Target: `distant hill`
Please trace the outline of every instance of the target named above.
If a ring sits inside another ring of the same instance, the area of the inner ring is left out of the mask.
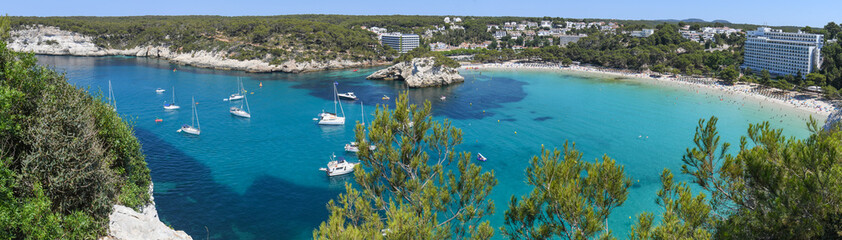
[[[674,19],[670,19],[656,20],[654,21],[672,22],[676,22],[695,23],[717,23],[730,24],[730,22],[726,20],[719,20],[721,19],[714,20],[709,22],[702,19],[696,18],[689,18],[687,19],[680,20]]]

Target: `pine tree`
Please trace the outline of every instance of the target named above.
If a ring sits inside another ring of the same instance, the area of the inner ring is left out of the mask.
[[[315,230],[313,235],[314,239],[457,239],[462,238],[489,239],[494,231],[487,220],[483,221],[484,217],[494,213],[494,203],[487,197],[497,182],[493,172],[486,172],[471,162],[471,153],[462,152],[457,154],[455,147],[462,142],[462,133],[460,129],[452,127],[449,121],[438,122],[431,118],[431,103],[427,100],[421,108],[414,104],[410,105],[405,92],[399,96],[394,110],[389,110],[388,106],[377,107],[374,121],[366,128],[358,122],[355,130],[356,140],[359,144],[358,156],[362,163],[355,168],[355,180],[359,186],[346,185],[346,193],[339,196],[338,200],[328,202],[330,217]],[[369,146],[376,146],[376,150],[370,150]]]
[[[575,144],[569,145],[565,143],[563,149],[564,157],[560,159],[562,152],[556,150],[550,151],[542,148],[540,157],[534,156],[526,170],[527,183],[533,187],[532,192],[520,198],[512,197],[509,207],[505,214],[505,227],[501,228],[502,233],[512,239],[543,239],[560,237],[564,239],[587,239],[598,235],[603,239],[611,238],[611,232],[607,230],[606,221],[613,209],[621,205],[627,198],[631,180],[624,175],[624,168],[607,156],[593,163],[582,161],[582,154],[575,149]]]

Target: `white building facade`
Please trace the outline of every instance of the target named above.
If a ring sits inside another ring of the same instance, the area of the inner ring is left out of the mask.
[[[821,49],[823,45],[824,36],[820,34],[796,33],[789,33],[778,30],[774,30],[770,28],[761,27],[754,31],[748,31],[745,46],[744,62],[741,68],[750,68],[755,71],[766,70],[773,74],[782,75],[796,75],[800,73],[802,77],[811,72],[818,70],[822,64],[821,55]]]
[[[630,35],[634,37],[648,37],[654,34],[654,29],[643,29],[640,31],[632,31],[632,33]]]
[[[407,52],[413,49],[418,47],[420,43],[420,39],[419,35],[413,34],[391,33],[383,34],[380,36],[381,44],[389,46],[397,51],[402,54]]]

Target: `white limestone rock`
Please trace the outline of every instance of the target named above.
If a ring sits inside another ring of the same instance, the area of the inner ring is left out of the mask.
[[[368,76],[367,79],[378,80],[403,80],[410,87],[416,88],[447,85],[464,81],[464,77],[460,75],[457,69],[445,66],[434,66],[435,62],[431,56],[426,58],[416,58],[409,62],[401,62],[385,69],[380,70]]]
[[[841,127],[842,129],[842,126],[838,126],[842,121],[842,109],[839,109],[834,112],[827,117],[825,124],[822,128],[826,131],[836,127]]]
[[[168,46],[140,46],[129,49],[108,49],[99,47],[94,44],[92,37],[69,31],[65,31],[53,26],[38,25],[25,27],[11,31],[11,37],[7,46],[14,51],[27,52],[33,52],[37,54],[54,55],[95,56],[110,56],[117,55],[160,58],[179,64],[188,65],[197,67],[230,70],[238,70],[250,72],[286,72],[295,73],[381,65],[385,62],[375,61],[355,61],[340,59],[318,62],[314,61],[304,62],[298,62],[294,60],[289,60],[277,65],[269,64],[269,57],[259,60],[243,60],[231,59],[227,57],[230,53],[226,51],[196,51],[184,53],[171,52]]]
[[[18,30],[12,31],[10,40],[7,46],[11,49],[17,51],[29,51],[41,54],[60,55],[97,56],[103,56],[108,54],[104,50],[98,47],[92,42],[92,38],[81,34],[67,31],[63,31],[56,27],[48,26],[31,26]]]
[[[131,239],[153,239],[162,240],[166,239],[181,240],[193,239],[183,231],[177,231],[170,228],[163,223],[159,219],[154,205],[147,206],[143,210],[141,214],[128,207],[118,205],[114,205],[114,210],[109,217],[109,227],[108,236],[101,238],[102,239],[128,240]]]
[[[192,237],[182,231],[173,230],[161,221],[159,219],[152,195],[152,184],[150,184],[150,190],[151,203],[143,208],[138,212],[128,207],[120,205],[114,205],[113,211],[109,216],[109,226],[108,235],[100,238],[100,240],[125,240],[138,239],[161,240],[192,240]]]

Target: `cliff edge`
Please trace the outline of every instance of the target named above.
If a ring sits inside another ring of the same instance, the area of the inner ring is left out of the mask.
[[[460,75],[457,69],[445,66],[436,66],[435,61],[433,57],[426,57],[424,58],[415,58],[410,61],[398,63],[390,67],[378,71],[368,76],[367,79],[376,80],[404,80],[408,87],[418,88],[436,86],[442,86],[462,82],[464,82],[464,77]]]
[[[109,216],[109,226],[108,235],[100,238],[100,240],[119,240],[142,239],[171,240],[192,240],[192,237],[183,231],[174,230],[162,222],[159,219],[152,194],[153,184],[150,184],[149,193],[151,200],[149,205],[143,207],[140,213],[128,207],[120,205],[114,205],[113,211]]]
[[[25,27],[11,31],[7,47],[14,51],[48,55],[97,56],[126,56],[149,57],[164,59],[175,63],[197,67],[230,70],[238,70],[250,72],[281,72],[296,73],[348,68],[376,66],[385,64],[380,61],[354,61],[340,58],[323,61],[308,61],[302,62],[291,59],[273,65],[267,60],[240,60],[227,58],[232,53],[224,50],[210,51],[205,50],[186,52],[172,52],[168,46],[140,46],[128,49],[111,49],[98,46],[93,42],[93,37],[74,32],[62,30],[57,27],[39,25]]]

